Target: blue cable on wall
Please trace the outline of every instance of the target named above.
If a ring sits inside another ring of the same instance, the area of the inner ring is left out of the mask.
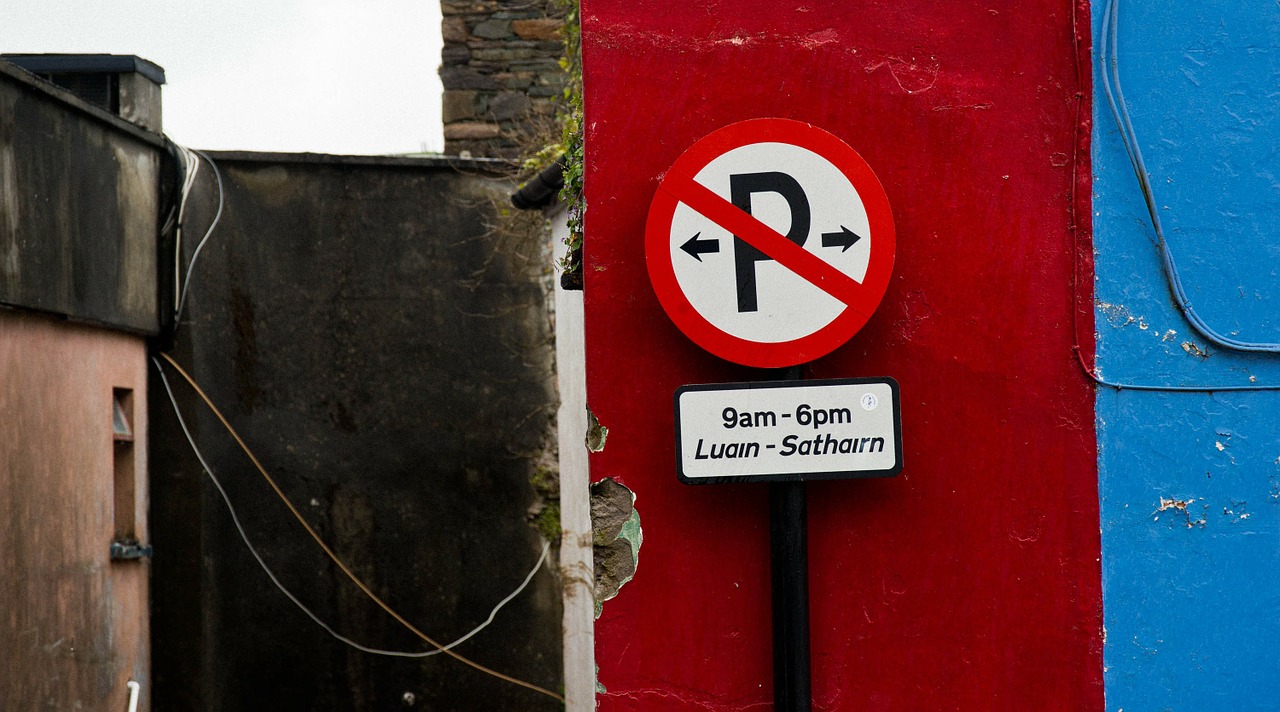
[[[1154,230],[1168,282],[1176,304],[1192,327],[1209,342],[1222,348],[1238,351],[1260,353],[1280,353],[1280,343],[1244,341],[1223,335],[1207,324],[1191,305],[1163,230],[1156,206],[1148,174],[1129,115],[1120,83],[1117,58],[1118,52],[1118,0],[1108,0],[1104,13],[1101,31],[1102,39],[1100,50],[1101,75],[1108,102],[1139,184]],[[1240,390],[1258,390],[1259,388],[1241,387]]]

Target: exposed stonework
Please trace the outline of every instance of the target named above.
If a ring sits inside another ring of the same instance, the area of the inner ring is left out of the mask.
[[[558,64],[563,52],[561,37],[562,13],[558,0],[441,0],[444,45],[440,73],[444,87],[443,116],[446,154],[480,157],[518,157],[521,138],[539,134],[539,128],[548,126],[564,84],[564,73]]]
[[[563,24],[562,20],[553,18],[545,19],[521,20],[512,21],[511,28],[515,35],[525,40],[560,41]]]
[[[471,121],[473,122],[458,122],[444,126],[445,139],[464,141],[494,139],[500,137],[500,127],[496,124]]]
[[[619,590],[634,577],[638,564],[639,553],[643,539],[639,515],[634,506],[636,498],[633,492],[610,477],[590,485],[590,505],[593,533],[593,543],[595,614],[598,619],[604,602],[618,595]]]

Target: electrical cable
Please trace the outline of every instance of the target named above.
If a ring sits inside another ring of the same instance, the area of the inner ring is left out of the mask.
[[[173,277],[173,302],[175,306],[175,312],[180,296],[180,290],[182,282],[181,261],[183,228],[184,228],[187,203],[200,168],[198,159],[189,148],[170,142],[177,152],[179,156],[183,171],[182,185],[179,192],[178,208],[176,218]]]
[[[284,586],[267,564],[249,538],[225,489],[198,447],[182,415],[174,394],[159,362],[152,358],[181,429],[194,454],[220,495],[245,546],[274,585],[310,619],[333,637],[347,645],[363,652],[378,655],[411,658],[423,658],[441,654],[441,649],[415,652],[393,651],[364,646],[340,634],[321,619]],[[525,589],[546,561],[550,548],[550,541],[544,543],[540,557],[519,586],[494,606],[486,620],[450,644],[443,646],[443,650],[451,649],[468,640],[491,624],[499,611]]]
[[[183,150],[195,154],[197,170],[199,165],[199,158],[203,158],[209,165],[213,171],[217,182],[218,192],[218,205],[215,215],[202,238],[196,247],[181,283],[181,290],[177,303],[174,320],[175,332],[179,324],[189,289],[191,276],[201,251],[209,239],[219,222],[223,212],[225,194],[222,176],[217,166],[209,156],[202,151],[184,148]],[[180,241],[175,254],[181,256]],[[181,230],[181,218],[178,225]],[[184,193],[183,206],[186,200]]]
[[[404,627],[441,652],[479,671],[505,681],[564,702],[563,696],[546,689],[491,669],[469,659],[450,649],[454,645],[472,635],[475,631],[449,646],[442,645],[424,633],[393,609],[379,597],[340,559],[315,531],[301,514],[216,406],[188,373],[169,354],[161,353],[161,357],[167,361],[198,395],[237,443],[269,485],[301,525],[335,565],[370,599]],[[211,477],[212,473],[201,459]],[[395,651],[383,651],[393,655]],[[167,390],[169,385],[164,381]],[[320,624],[328,630],[328,626]]]
[[[1103,19],[1100,55],[1101,72],[1104,88],[1113,117],[1116,122],[1142,193],[1156,237],[1168,282],[1175,301],[1184,316],[1195,330],[1211,343],[1223,348],[1240,351],[1270,353],[1280,353],[1280,343],[1244,341],[1220,334],[1202,319],[1191,304],[1164,233],[1157,209],[1149,176],[1131,120],[1121,86],[1118,68],[1118,0],[1108,0]]]
[[[1124,144],[1138,179],[1155,231],[1172,292],[1186,319],[1207,339],[1214,343],[1214,338],[1202,331],[1197,324],[1206,326],[1187,300],[1178,298],[1180,293],[1185,297],[1180,277],[1163,233],[1147,178],[1146,169],[1141,157],[1122,93],[1117,101],[1111,89],[1111,80],[1119,90],[1118,66],[1116,59],[1118,45],[1116,28],[1118,15],[1117,0],[1109,0],[1104,12],[1100,36],[1099,62],[1105,91]],[[1085,361],[1079,338],[1079,248],[1074,249],[1075,261],[1072,278],[1073,302],[1073,349],[1077,362],[1086,375],[1096,383],[1113,389],[1155,392],[1211,392],[1272,391],[1280,390],[1280,385],[1255,384],[1243,385],[1175,385],[1124,383],[1107,380]],[[1229,344],[1234,340],[1218,339],[1218,345],[1228,349],[1271,352],[1271,348],[1252,348],[1240,349]],[[1078,131],[1081,124],[1080,117],[1083,92],[1078,95],[1076,125]],[[1112,78],[1107,77],[1108,44],[1110,48]],[[1079,59],[1077,59],[1077,85],[1083,86]],[[1075,215],[1075,180],[1072,184],[1072,211]],[[1236,342],[1257,347],[1280,346],[1245,342]],[[1076,20],[1076,11],[1073,5],[1072,18],[1074,28]],[[1077,31],[1076,50],[1079,58],[1079,44]],[[1079,229],[1073,223],[1072,230]]]

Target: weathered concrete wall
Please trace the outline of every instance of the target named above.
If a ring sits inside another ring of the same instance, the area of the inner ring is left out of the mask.
[[[125,710],[128,700],[127,680],[139,681],[144,691],[141,709],[149,709],[148,608],[148,561],[109,561],[109,548],[117,533],[116,484],[133,487],[133,498],[119,503],[121,518],[131,504],[134,537],[147,540],[147,435],[145,345],[140,337],[57,321],[46,316],[0,309],[0,423],[0,594],[0,710]],[[131,390],[134,443],[114,444],[112,425],[113,388]]]
[[[1094,186],[1098,371],[1111,383],[1156,387],[1152,390],[1100,388],[1097,401],[1108,710],[1274,710],[1280,697],[1280,658],[1275,652],[1280,627],[1280,394],[1276,391],[1207,391],[1213,388],[1274,388],[1280,385],[1280,354],[1234,352],[1211,342],[1174,305],[1150,218],[1101,83],[1110,61],[1095,63]],[[1280,233],[1274,225],[1280,202],[1276,173],[1280,112],[1275,93],[1280,77],[1280,8],[1273,3],[1172,4],[1139,0],[1121,4],[1116,32],[1120,76],[1171,254],[1193,309],[1220,334],[1241,341],[1280,343]],[[1093,2],[1096,58],[1103,43],[1104,2]]]
[[[563,52],[560,29],[563,24],[563,0],[441,0],[444,44],[440,74],[444,88],[443,115],[446,154],[498,157],[519,157],[522,141],[539,134],[559,139],[559,128],[554,122],[555,100],[564,88],[565,74],[558,64]]]
[[[164,152],[161,138],[57,90],[5,62],[0,62],[0,304],[34,309],[137,332],[152,333],[158,329],[156,281],[160,166]]]
[[[215,154],[226,188],[223,220],[200,256],[175,351],[319,532],[387,602],[440,642],[452,641],[483,621],[494,604],[518,585],[539,557],[544,540],[527,521],[539,504],[531,482],[554,437],[553,350],[548,316],[549,246],[493,230],[495,206],[503,204],[511,184],[485,175],[489,163]],[[379,657],[353,650],[328,636],[276,591],[242,544],[219,497],[189,453],[158,386],[152,391],[155,425],[156,650],[175,652],[156,660],[157,704],[168,710],[558,709],[556,701],[489,677],[442,656],[419,660]],[[429,649],[366,599],[317,549],[222,429],[179,382],[174,384],[199,443],[226,488],[248,534],[287,587],[340,633],[368,646],[416,652]],[[560,585],[548,564],[484,631],[457,649],[487,666],[555,690],[560,680]],[[217,201],[212,177],[206,170],[196,188],[191,223],[205,225]]]

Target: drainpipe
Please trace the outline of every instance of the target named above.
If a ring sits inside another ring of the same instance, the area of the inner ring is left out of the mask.
[[[129,690],[129,701],[128,712],[137,712],[138,703],[140,692],[140,684],[134,680],[130,680],[126,683]]]
[[[557,368],[561,402],[558,418],[559,434],[562,542],[560,551],[563,586],[564,680],[567,712],[593,712],[596,708],[596,684],[594,654],[594,572],[588,467],[586,443],[587,417],[583,309],[583,292],[557,288],[555,292]],[[568,231],[563,209],[553,223],[553,235],[557,259],[563,255]]]
[[[566,289],[554,288],[557,376],[560,398],[558,416],[561,522],[560,572],[563,583],[563,667],[566,712],[593,712],[596,708],[596,684],[594,654],[594,569],[586,434],[588,429],[586,396],[583,293]],[[564,156],[510,195],[511,203],[520,210],[547,210],[552,226],[554,260],[561,265],[567,251],[567,212],[562,205],[557,205],[559,188],[563,185]]]

